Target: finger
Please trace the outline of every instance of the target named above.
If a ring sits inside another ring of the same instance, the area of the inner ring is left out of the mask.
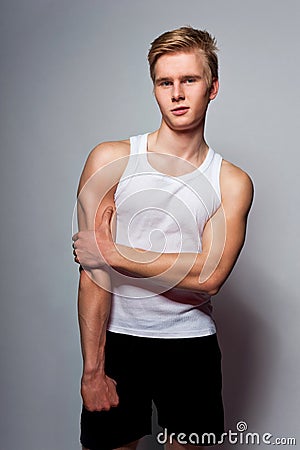
[[[114,396],[113,394],[110,400],[111,400],[111,406],[115,407],[118,406],[119,402],[119,398],[117,393],[114,393]]]
[[[117,407],[119,404],[119,399],[114,399],[116,400],[112,400],[111,405],[113,407]]]
[[[75,241],[78,239],[78,233],[76,233],[72,236],[72,240]]]

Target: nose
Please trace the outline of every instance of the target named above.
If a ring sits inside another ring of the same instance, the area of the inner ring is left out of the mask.
[[[172,102],[177,102],[181,100],[184,100],[185,98],[183,87],[180,82],[178,82],[173,84],[172,95]]]

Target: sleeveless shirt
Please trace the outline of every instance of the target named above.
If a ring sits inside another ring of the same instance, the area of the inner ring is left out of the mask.
[[[205,224],[221,205],[221,199],[219,179],[222,157],[210,147],[202,164],[193,171],[177,177],[167,175],[156,170],[149,162],[147,147],[148,133],[130,138],[130,156],[124,172],[118,184],[114,197],[116,209],[116,243],[141,249],[150,250],[159,256],[162,253],[181,253],[186,252],[195,254],[202,251],[201,239]],[[211,295],[179,288],[175,286],[168,287],[150,278],[132,277],[112,271],[112,303],[108,331],[146,337],[171,338],[180,338],[204,336],[215,333],[216,329],[212,314]]]

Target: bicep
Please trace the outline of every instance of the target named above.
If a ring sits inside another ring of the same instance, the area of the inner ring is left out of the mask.
[[[77,199],[77,209],[78,231],[96,229],[100,225],[103,212],[106,207],[110,205],[114,206],[114,194],[115,190],[113,186],[111,189],[108,188],[107,183],[103,183],[97,173],[94,173],[91,177],[84,185],[82,188],[79,188],[79,193]]]
[[[99,195],[101,188],[98,192],[94,192],[94,190],[85,192],[83,195],[79,195],[77,202],[77,211],[78,229],[79,231],[86,230],[92,230],[97,229],[100,225],[102,220],[102,216],[105,209],[109,206],[114,206],[114,195],[115,189],[113,188],[107,192],[103,192],[102,195]]]
[[[222,204],[213,217],[208,222],[205,227],[202,238],[203,252],[207,255],[205,265],[201,273],[200,277],[201,283],[212,276],[213,285],[220,287],[228,277],[235,264],[242,249],[245,241],[248,214],[252,203],[253,193],[253,188],[250,178],[245,178],[238,181],[235,185],[225,192]]]
[[[107,206],[114,206],[114,194],[127,158],[121,158],[104,145],[102,148],[98,148],[91,152],[88,158],[82,173],[78,187],[77,202],[77,209],[78,227],[79,231],[84,230],[89,230],[97,228],[100,224],[104,210]]]

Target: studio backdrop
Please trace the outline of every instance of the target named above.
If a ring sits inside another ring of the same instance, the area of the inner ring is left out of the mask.
[[[296,438],[300,446],[299,425],[299,266],[299,78],[300,7],[298,1],[275,2],[271,0],[244,2],[233,0],[148,1],[60,0],[2,0],[0,13],[1,89],[1,224],[0,228],[1,250],[1,413],[0,449],[79,450],[80,380],[82,367],[77,320],[78,267],[73,261],[71,242],[73,212],[80,173],[90,150],[101,141],[124,139],[158,128],[160,115],[154,100],[147,64],[147,54],[151,41],[164,31],[184,25],[208,29],[218,40],[220,65],[220,93],[209,107],[205,137],[212,148],[249,173],[255,185],[255,199],[250,215],[246,243],[236,267],[225,285],[213,301],[220,342],[223,351],[224,397],[227,427],[232,430],[271,434],[273,438]],[[140,445],[141,450],[161,448],[154,438],[159,429],[153,416],[154,436],[145,438]],[[265,442],[251,444],[254,449],[269,448]],[[226,450],[234,447],[228,443],[223,446]],[[234,448],[243,448],[241,441]]]

